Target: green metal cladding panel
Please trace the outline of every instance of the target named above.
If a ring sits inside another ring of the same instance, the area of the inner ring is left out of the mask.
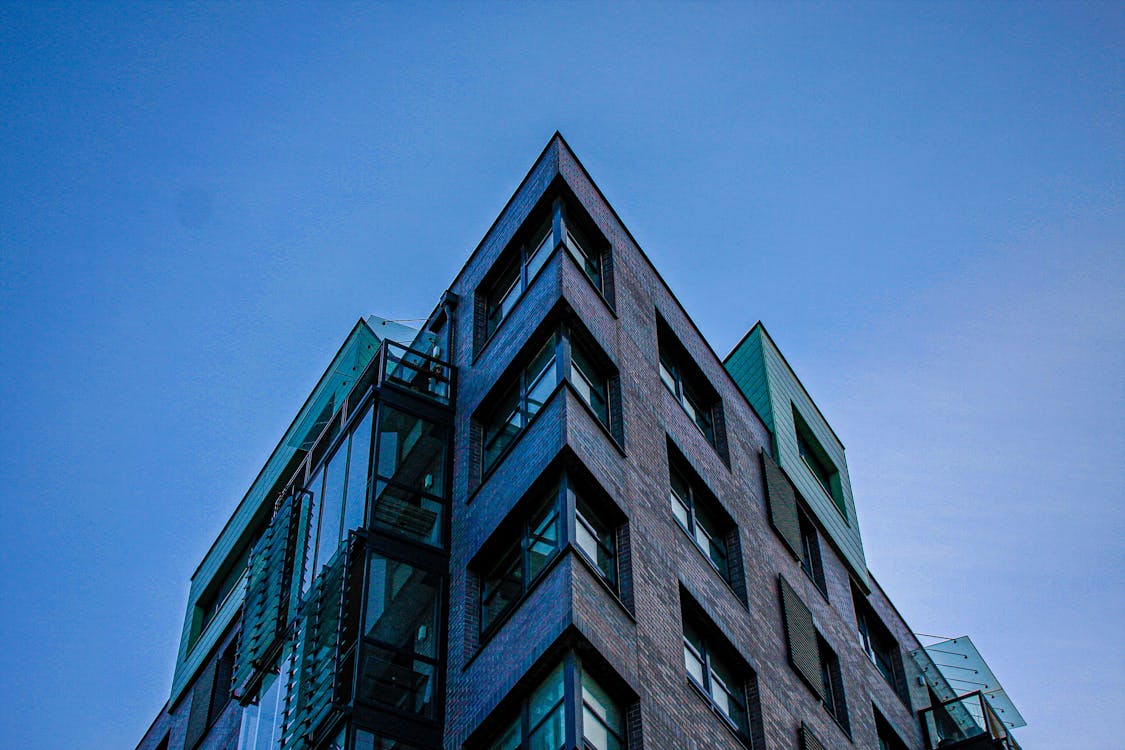
[[[864,554],[843,445],[828,424],[764,327],[759,322],[726,359],[725,367],[773,434],[775,456],[859,580],[865,586],[869,585]],[[793,411],[798,412],[838,472],[839,505],[825,490],[800,455]]]
[[[192,643],[197,625],[197,603],[227,562],[246,542],[255,518],[260,516],[264,504],[275,501],[270,493],[293,458],[320,431],[316,423],[327,410],[329,416],[347,395],[355,381],[377,352],[381,340],[366,322],[360,320],[351,331],[248,491],[239,503],[230,519],[192,577],[187,609],[169,703],[175,703],[240,610],[245,590],[245,579],[237,585],[203,633]]]

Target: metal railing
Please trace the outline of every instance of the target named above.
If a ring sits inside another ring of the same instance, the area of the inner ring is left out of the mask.
[[[928,750],[957,746],[962,742],[977,738],[999,741],[997,746],[1009,750],[1021,750],[1019,746],[1006,725],[992,708],[982,692],[977,691],[944,702],[920,712],[921,720],[926,736]]]
[[[449,405],[452,397],[452,369],[449,364],[439,359],[391,340],[383,340],[379,353],[380,365],[379,384],[390,383],[423,396],[444,405]]]

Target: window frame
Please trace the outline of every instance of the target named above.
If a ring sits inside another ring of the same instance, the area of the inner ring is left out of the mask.
[[[616,444],[615,428],[619,407],[614,383],[617,376],[616,368],[589,334],[575,320],[563,320],[550,325],[535,335],[513,361],[513,366],[500,381],[506,387],[494,389],[496,397],[486,397],[475,420],[480,426],[480,474],[482,482],[501,464],[559,388],[568,385]],[[542,392],[542,401],[533,401],[531,396],[551,374],[555,377],[549,388]],[[492,450],[498,439],[506,434],[506,442],[498,449]],[[519,424],[514,430],[507,432],[502,427],[513,423],[513,417]],[[604,404],[600,407],[591,402],[593,395],[597,395]],[[574,383],[580,378],[586,386],[585,390]],[[531,369],[542,360],[542,369]],[[542,356],[547,350],[552,350],[549,358]]]
[[[742,659],[726,637],[710,622],[681,586],[681,623],[684,666],[688,684],[707,704],[713,713],[719,716],[724,725],[745,745],[753,750],[755,746],[754,738],[760,735],[760,709],[756,701],[756,676],[752,668]],[[730,715],[715,696],[716,689],[737,707],[741,714],[741,723]],[[697,662],[702,681],[696,678],[689,663],[689,657]]]
[[[544,475],[550,479],[537,481],[523,499],[516,504],[509,517],[521,519],[518,525],[501,526],[482,546],[482,551],[500,549],[481,560],[474,559],[468,567],[479,583],[475,604],[478,621],[477,642],[482,645],[490,640],[530,594],[558,559],[570,549],[574,549],[615,596],[622,596],[621,540],[626,522],[622,513],[591,480],[578,476],[573,465],[549,469]],[[495,597],[486,597],[487,584],[496,570],[506,575],[514,564],[519,568],[520,592],[486,620],[486,606]],[[530,547],[544,536],[533,532],[543,526],[534,522],[539,518],[552,519],[556,536],[554,548],[533,571]],[[600,551],[608,553],[610,564],[608,571],[578,540],[578,526],[586,527]],[[603,525],[602,537],[608,536],[610,541],[606,542],[591,528],[596,523]]]
[[[818,657],[820,661],[824,693],[821,697],[822,705],[850,738],[850,721],[847,707],[846,692],[844,685],[842,664],[836,652],[817,630],[817,643]]]
[[[578,747],[587,750],[607,750],[615,745],[621,750],[627,750],[631,745],[632,733],[628,716],[635,699],[630,697],[622,698],[620,679],[610,679],[610,689],[606,688],[607,681],[598,677],[614,677],[604,668],[594,670],[573,650],[568,650],[548,667],[533,669],[543,675],[532,681],[526,676],[519,682],[526,686],[521,691],[519,683],[509,694],[497,717],[490,717],[485,723],[485,737],[472,737],[466,746],[478,750],[496,750],[500,748],[528,749],[535,738],[534,733],[561,714],[561,747]],[[619,718],[619,726],[615,728],[587,700],[588,682],[612,703]],[[537,718],[532,718],[532,699],[544,689],[561,688],[561,696]],[[607,747],[601,747],[588,735],[586,723],[591,716],[611,739]],[[498,745],[504,739],[518,741],[515,745]],[[557,684],[551,686],[551,680],[558,680]],[[474,735],[482,733],[479,728]]]
[[[582,273],[602,298],[606,300],[611,252],[610,243],[580,207],[580,202],[556,186],[549,190],[524,221],[494,267],[478,287],[477,296],[483,319],[480,337],[476,350],[478,354],[500,329],[554,253],[561,247],[569,253]]]
[[[658,369],[660,380],[687,414],[689,419],[718,453],[725,463],[729,463],[722,426],[722,399],[663,316],[657,311],[657,331]]]
[[[738,527],[734,520],[710,490],[690,467],[674,443],[668,438],[669,500],[673,518],[681,530],[685,532],[702,555],[742,603],[746,604],[746,597],[740,593],[742,570],[740,546],[737,542],[739,533]],[[700,533],[712,545],[721,548],[722,566],[715,560],[709,547],[705,547],[700,538]],[[676,477],[686,489],[687,497],[682,497],[676,487]],[[686,524],[677,510],[682,511],[687,520]]]

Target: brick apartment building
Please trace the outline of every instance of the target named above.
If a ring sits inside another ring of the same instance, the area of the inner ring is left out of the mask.
[[[557,749],[627,750],[1018,748],[1009,730],[1023,721],[967,637],[923,647],[868,571],[842,444],[762,325],[756,325],[724,360],[714,352],[561,137],[555,135],[419,331],[375,318],[359,320],[194,574],[170,698],[138,746],[138,750],[345,750],[476,750]]]

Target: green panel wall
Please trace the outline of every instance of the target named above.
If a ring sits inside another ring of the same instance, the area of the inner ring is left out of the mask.
[[[171,705],[177,701],[220,638],[239,612],[244,594],[244,580],[237,585],[206,629],[193,644],[192,640],[197,624],[197,602],[230,558],[240,550],[265,502],[273,503],[274,497],[269,494],[311,430],[318,415],[331,403],[338,406],[378,349],[380,341],[367,323],[361,319],[352,330],[261,471],[192,577],[187,608],[170,698]]]
[[[773,434],[775,456],[837,547],[854,574],[865,587],[869,585],[864,554],[843,445],[828,424],[764,327],[759,322],[727,358],[724,364],[734,380]],[[800,456],[793,416],[796,408],[838,471],[844,514],[822,487]]]

